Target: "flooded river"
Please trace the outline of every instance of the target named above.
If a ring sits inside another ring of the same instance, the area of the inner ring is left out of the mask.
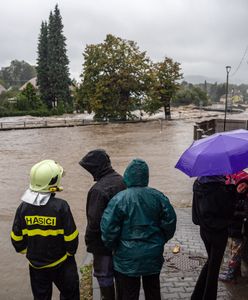
[[[158,120],[153,122],[130,124],[113,124],[66,128],[37,129],[33,130],[0,131],[0,171],[0,223],[1,227],[0,236],[1,261],[0,300],[32,300],[28,274],[28,263],[24,256],[16,254],[11,244],[9,236],[16,209],[20,202],[20,197],[28,186],[29,176],[29,171],[33,164],[43,159],[53,159],[59,162],[65,169],[66,175],[62,180],[64,191],[59,195],[68,201],[80,233],[80,243],[79,250],[76,256],[78,264],[82,264],[85,253],[83,238],[85,223],[85,206],[87,191],[93,183],[92,177],[78,165],[78,161],[90,150],[97,148],[104,148],[110,155],[114,169],[122,174],[129,162],[134,158],[142,158],[148,162],[150,169],[150,181],[149,185],[160,190],[165,193],[176,207],[191,206],[191,192],[193,180],[189,178],[174,167],[180,155],[193,141],[193,121],[182,120],[168,121],[162,123]]]

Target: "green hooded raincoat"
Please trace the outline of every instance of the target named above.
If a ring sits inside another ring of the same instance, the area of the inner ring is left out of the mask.
[[[107,247],[113,250],[114,269],[119,272],[128,276],[142,276],[160,273],[164,260],[163,256],[164,244],[173,237],[176,227],[176,214],[167,197],[162,193],[155,189],[148,187],[149,171],[146,162],[140,159],[135,159],[128,166],[124,174],[124,180],[127,186],[126,190],[120,192],[112,198],[104,212],[101,223],[102,239]]]

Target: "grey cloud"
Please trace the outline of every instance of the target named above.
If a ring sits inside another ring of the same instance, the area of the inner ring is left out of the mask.
[[[169,56],[181,63],[183,74],[188,75],[204,75],[208,77],[212,76],[221,78],[225,77],[225,65],[231,65],[233,71],[237,67],[248,43],[247,34],[247,20],[248,2],[244,0],[131,0],[60,0],[56,1],[50,0],[25,0],[25,2],[17,0],[10,0],[1,5],[0,17],[1,21],[0,38],[1,42],[0,53],[0,67],[5,66],[13,59],[22,59],[34,64],[36,60],[37,43],[41,21],[48,19],[49,13],[54,7],[57,2],[62,15],[72,76],[78,78],[82,70],[83,58],[82,54],[87,44],[101,43],[109,32],[125,39],[136,41],[141,50],[146,51],[153,61],[162,60],[164,56]],[[248,59],[248,55],[232,80],[241,80],[248,84],[248,66],[246,62]]]

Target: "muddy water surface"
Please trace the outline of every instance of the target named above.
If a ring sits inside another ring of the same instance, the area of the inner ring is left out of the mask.
[[[20,202],[20,198],[28,184],[29,171],[33,164],[43,159],[56,159],[64,168],[67,174],[63,179],[64,190],[59,196],[65,199],[69,202],[77,225],[80,232],[80,246],[76,257],[79,265],[81,264],[85,254],[85,249],[83,241],[83,236],[85,225],[85,203],[88,190],[93,182],[91,176],[79,166],[78,162],[83,155],[95,148],[104,148],[110,155],[114,169],[123,174],[128,163],[134,158],[142,158],[148,162],[150,169],[150,181],[149,185],[160,190],[166,194],[176,207],[191,206],[191,196],[192,180],[173,167],[180,155],[193,141],[193,121],[178,120],[168,122],[164,121],[162,127],[160,121],[134,124],[113,124],[81,127],[7,131],[0,133],[0,226],[0,246],[1,252],[0,267],[1,271],[0,290],[0,300],[27,300],[32,299],[28,274],[28,263],[24,256],[16,254],[10,242],[9,235],[16,209]]]

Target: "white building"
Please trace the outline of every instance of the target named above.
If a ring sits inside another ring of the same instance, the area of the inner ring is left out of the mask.
[[[2,93],[7,91],[0,83],[0,94],[2,94]]]

